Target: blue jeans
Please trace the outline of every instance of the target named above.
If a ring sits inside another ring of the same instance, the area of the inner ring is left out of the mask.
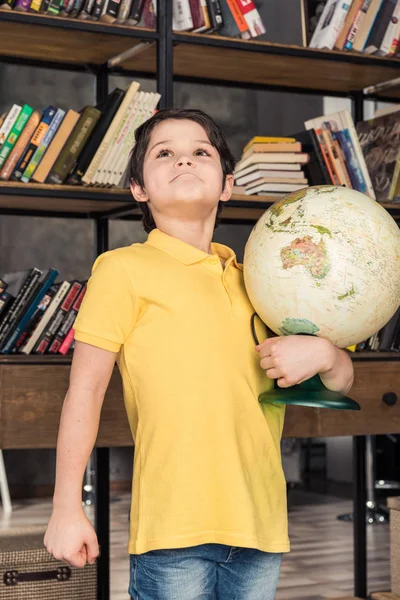
[[[131,567],[129,592],[134,600],[274,600],[279,577],[282,553],[268,553],[255,549],[235,547],[219,544],[210,543],[187,548],[156,550],[137,555],[130,554]]]

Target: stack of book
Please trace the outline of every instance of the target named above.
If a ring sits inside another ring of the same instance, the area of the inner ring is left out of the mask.
[[[189,31],[208,34],[215,33],[229,37],[238,37],[244,39],[250,39],[265,33],[265,27],[253,0],[173,0],[173,30],[178,31]],[[122,24],[126,26],[141,26],[151,29],[156,29],[157,21],[157,0],[0,0],[0,9],[24,12],[42,13],[51,16],[58,16],[96,21],[98,20],[108,23]]]
[[[129,154],[135,142],[135,129],[153,115],[160,98],[159,94],[139,91],[139,83],[132,82],[126,92],[117,88],[98,106],[87,106],[79,113],[71,109],[67,110],[53,106],[47,107],[43,113],[26,104],[21,107],[15,103],[0,121],[0,179],[12,181],[61,184],[75,184],[121,186],[129,158]]]
[[[308,181],[302,168],[309,160],[309,154],[302,151],[302,145],[295,138],[281,137],[254,137],[248,143],[244,149],[241,159],[236,166],[235,175],[235,193],[241,192],[247,195],[266,195],[280,197],[288,193],[295,191],[308,185]]]
[[[73,326],[80,306],[86,290],[87,281],[78,281],[54,283],[59,273],[56,269],[41,270],[36,267],[25,271],[11,273],[3,275],[0,279],[0,354],[16,353],[29,354],[65,354],[73,347],[74,333]]]
[[[400,0],[348,0],[342,3],[335,0],[327,0],[318,21],[309,43],[310,47],[362,52],[384,56],[393,56],[399,52],[400,42]],[[303,0],[308,7],[310,0]]]
[[[357,190],[375,199],[375,193],[353,121],[348,111],[344,110],[328,115],[312,119],[305,122],[306,131],[293,135],[296,139],[302,142],[304,150],[310,154],[310,161],[307,167],[307,173],[311,185],[322,185],[326,184],[343,185]]]

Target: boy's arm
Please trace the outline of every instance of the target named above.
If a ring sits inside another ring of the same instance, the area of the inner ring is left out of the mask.
[[[256,347],[261,359],[260,364],[269,378],[276,379],[279,387],[290,387],[300,383],[318,374],[324,384],[328,389],[346,394],[352,388],[354,375],[352,362],[349,356],[330,342],[322,338],[312,336],[290,335],[288,336],[268,338]]]
[[[76,341],[70,376],[70,383],[63,405],[57,443],[56,478],[52,513],[44,539],[44,544],[47,549],[56,559],[63,560],[76,567],[84,567],[87,561],[93,564],[99,552],[96,534],[82,507],[82,484],[84,472],[97,437],[101,410],[105,394],[115,363],[116,353],[95,347],[85,343]]]
[[[327,364],[319,373],[322,382],[327,389],[340,392],[347,394],[353,386],[354,380],[354,371],[352,361],[350,357],[345,351],[338,348],[329,342],[327,342],[326,357],[327,355]]]
[[[116,354],[112,352],[98,348],[82,342],[76,341],[70,376],[69,387],[64,402],[61,417],[57,443],[56,478],[53,504],[56,508],[66,506],[70,508],[81,506],[82,498],[82,483],[84,472],[97,437],[101,410],[106,390],[109,383],[115,362]]]

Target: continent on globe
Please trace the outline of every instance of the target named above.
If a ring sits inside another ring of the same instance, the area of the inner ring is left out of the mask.
[[[330,270],[331,266],[325,243],[322,238],[317,245],[313,240],[311,236],[306,236],[302,238],[297,238],[288,246],[282,248],[280,253],[283,267],[285,269],[289,269],[299,265],[304,266],[314,278],[319,279],[326,277]]]
[[[313,323],[307,319],[303,318],[285,318],[282,323],[280,328],[280,332],[284,335],[306,334],[313,335],[317,334],[319,328]]]

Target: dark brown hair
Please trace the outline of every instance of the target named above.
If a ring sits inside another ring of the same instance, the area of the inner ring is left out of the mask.
[[[220,157],[223,174],[223,187],[225,184],[225,179],[228,174],[233,174],[236,162],[235,158],[229,148],[223,133],[219,127],[212,118],[201,110],[191,109],[163,109],[158,112],[139,127],[135,133],[135,138],[136,142],[130,154],[129,177],[129,181],[134,182],[144,188],[143,170],[145,155],[147,151],[152,131],[160,123],[169,119],[186,119],[191,120],[201,125],[206,132],[211,143],[219,153]],[[156,228],[156,225],[147,202],[139,202],[139,206],[143,214],[142,220],[144,229],[147,233]],[[219,202],[215,227],[218,227],[218,216],[221,212],[223,203]]]

